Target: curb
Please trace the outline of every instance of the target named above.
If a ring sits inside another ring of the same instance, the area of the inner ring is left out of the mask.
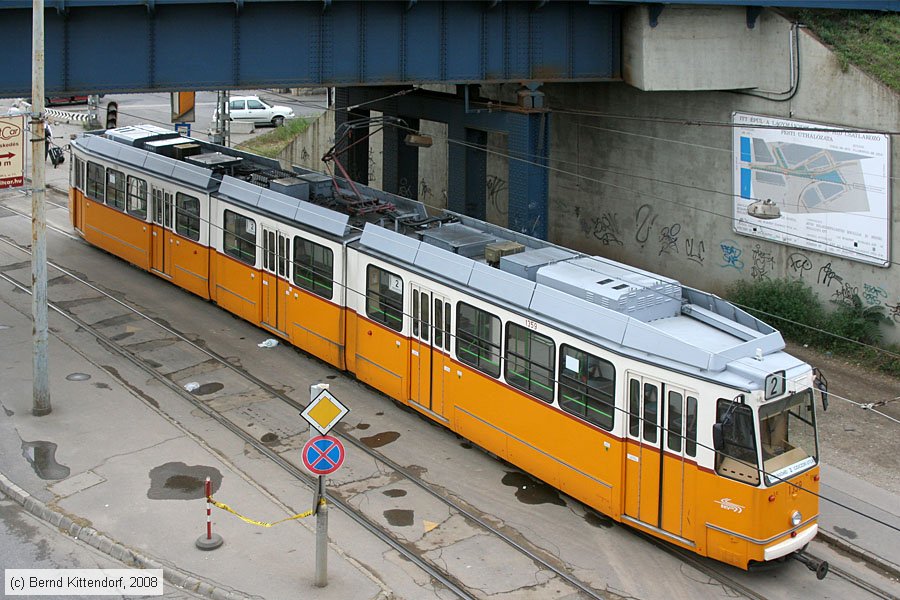
[[[816,538],[830,546],[860,559],[866,563],[885,572],[895,578],[900,579],[900,566],[894,563],[876,555],[849,542],[845,539],[833,533],[820,528]]]
[[[224,588],[215,583],[202,579],[173,567],[163,565],[159,561],[127,547],[113,540],[92,528],[79,525],[70,518],[59,512],[53,510],[8,479],[4,474],[0,471],[0,492],[22,506],[26,511],[61,530],[70,536],[127,565],[145,569],[161,569],[165,581],[174,586],[213,600],[243,600],[257,598],[257,596],[249,596],[233,590]]]

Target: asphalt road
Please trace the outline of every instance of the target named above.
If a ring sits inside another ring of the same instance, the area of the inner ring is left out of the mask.
[[[125,565],[68,535],[57,528],[35,517],[26,511],[19,504],[0,496],[0,565],[4,569],[124,569]],[[200,597],[165,584],[163,597],[172,600],[186,600]],[[98,596],[65,596],[69,598],[95,598]],[[125,598],[131,596],[104,596],[108,598]]]
[[[106,95],[100,99],[100,117],[101,124],[105,122],[107,104],[114,100],[118,105],[118,126],[134,125],[140,123],[150,123],[165,127],[172,127],[170,93],[143,93],[141,94],[120,94]],[[291,107],[297,117],[313,117],[321,113],[326,107],[325,90],[321,88],[303,90],[301,95],[275,92],[268,90],[235,90],[230,92],[232,96],[249,95],[257,95],[273,104]],[[202,138],[210,131],[217,98],[216,92],[197,92],[195,100],[195,119],[191,124],[191,136]],[[74,105],[56,105],[50,108],[66,112],[85,113],[88,107],[82,103]],[[259,127],[251,134],[232,133],[231,146],[251,137],[271,128]],[[4,114],[16,99],[0,99],[0,114]]]

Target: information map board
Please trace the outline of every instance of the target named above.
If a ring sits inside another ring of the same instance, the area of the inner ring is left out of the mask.
[[[886,267],[890,261],[890,139],[886,134],[844,131],[836,126],[735,112],[733,116],[733,158],[734,230],[738,233]],[[780,208],[781,218],[764,221],[748,216],[747,207],[754,201],[770,199]]]

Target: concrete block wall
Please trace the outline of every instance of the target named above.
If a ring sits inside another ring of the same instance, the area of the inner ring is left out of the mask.
[[[800,279],[813,288],[822,301],[841,302],[856,293],[866,305],[880,305],[896,326],[882,329],[887,340],[900,342],[900,280],[895,263],[883,268],[814,251],[736,234],[732,228],[732,133],[729,126],[698,126],[665,120],[730,123],[734,111],[884,131],[900,131],[900,99],[897,94],[853,66],[843,72],[836,57],[807,30],[799,30],[799,86],[792,98],[779,102],[732,92],[688,91],[644,92],[624,83],[543,86],[553,112],[551,132],[551,164],[555,169],[550,178],[550,240],[585,252],[606,256],[677,279],[685,284],[721,294],[736,281],[786,277]],[[891,146],[891,240],[900,240],[900,185],[900,147],[894,135]],[[783,30],[772,38],[786,40],[791,23],[766,10],[761,16],[762,26]],[[779,61],[769,60],[766,67],[781,74],[789,71],[789,56],[786,43]],[[590,111],[593,115],[566,114],[567,109]],[[900,262],[900,253],[893,251],[891,260]]]

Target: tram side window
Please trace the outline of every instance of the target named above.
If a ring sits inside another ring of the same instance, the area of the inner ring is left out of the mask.
[[[615,372],[613,365],[609,362],[590,354],[563,344],[560,349],[559,374],[559,402],[562,409],[606,430],[613,430],[615,410],[614,404]]]
[[[294,265],[293,280],[296,285],[326,299],[333,299],[333,251],[325,246],[294,236]]]
[[[119,210],[124,211],[126,206],[126,180],[125,176],[122,172],[112,169],[106,169],[106,201],[108,205]]]
[[[74,187],[84,192],[84,161],[80,158],[76,156],[74,159]]]
[[[250,265],[256,265],[256,222],[244,216],[226,209],[224,215],[223,242],[223,249],[226,254],[235,258],[240,261]]]
[[[366,304],[366,312],[371,319],[397,331],[401,331],[403,327],[403,281],[401,277],[390,272],[370,264],[367,269]]]
[[[105,202],[105,172],[103,166],[89,161],[87,172],[87,193],[90,198],[101,203]]]
[[[629,435],[633,437],[639,437],[640,433],[641,419],[640,415],[641,397],[641,384],[639,380],[635,379],[629,379]]]
[[[195,241],[200,240],[200,202],[198,198],[180,192],[176,192],[176,218],[175,229],[178,234]]]
[[[142,179],[128,175],[127,196],[127,212],[132,215],[146,220],[147,214],[147,183]]]
[[[717,423],[722,424],[723,440],[723,445],[716,455],[716,470],[718,474],[734,479],[755,485],[759,485],[759,476],[753,414],[749,406],[720,398],[717,405]]]
[[[692,457],[696,457],[697,441],[697,409],[698,401],[696,397],[688,396],[686,401],[685,420],[685,454]]]
[[[551,338],[514,323],[507,324],[505,376],[508,383],[541,399],[548,402],[552,401],[554,394],[554,382],[555,344]]]
[[[460,301],[457,306],[457,334],[456,355],[457,359],[493,377],[498,377],[500,373],[500,352],[501,324],[499,318],[485,311]]]
[[[679,454],[682,450],[683,428],[683,417],[682,413],[683,405],[683,398],[682,394],[674,391],[669,391],[668,398],[666,436],[668,449]]]

